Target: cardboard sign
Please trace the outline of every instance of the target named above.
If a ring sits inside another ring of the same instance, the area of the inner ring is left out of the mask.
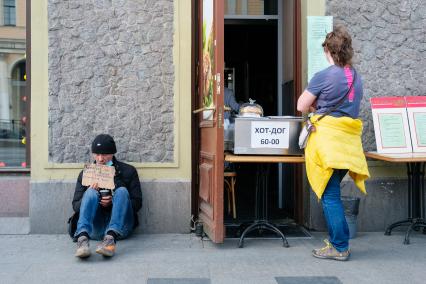
[[[426,96],[410,96],[405,98],[405,102],[406,100],[408,118],[412,140],[413,152],[426,152]]]
[[[406,102],[404,97],[379,97],[375,98],[371,98],[370,101],[372,109],[375,136],[376,140],[377,150],[378,153],[408,153],[412,152],[411,138],[407,115]]]
[[[86,164],[84,168],[83,173],[82,185],[86,186],[90,186],[95,183],[98,183],[99,188],[111,189],[115,188],[114,180],[115,172],[115,168],[111,166],[92,164]]]
[[[288,121],[253,121],[251,125],[251,148],[280,148],[289,149],[289,131],[290,125]]]

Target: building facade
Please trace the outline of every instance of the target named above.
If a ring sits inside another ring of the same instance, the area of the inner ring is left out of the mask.
[[[166,0],[125,1],[121,0],[76,1],[42,0],[31,6],[31,176],[27,190],[20,194],[12,193],[16,200],[27,200],[27,209],[28,230],[32,233],[65,233],[66,219],[72,213],[71,202],[76,178],[84,163],[90,161],[89,145],[94,136],[100,133],[109,133],[116,138],[119,159],[132,163],[138,170],[142,183],[143,207],[140,213],[141,225],[137,231],[149,233],[189,232],[192,212],[196,212],[193,189],[198,167],[193,163],[195,146],[193,121],[194,95],[194,27],[194,1]],[[302,89],[307,85],[306,24],[307,16],[333,16],[334,22],[345,24],[352,35],[356,53],[355,64],[364,81],[364,97],[361,114],[364,125],[363,143],[366,150],[375,150],[375,145],[369,98],[379,96],[422,95],[426,94],[425,73],[425,2],[418,0],[405,1],[387,0],[374,1],[297,0],[283,2],[284,7],[300,6],[300,72]],[[359,220],[359,230],[372,231],[383,230],[386,225],[406,215],[406,178],[405,167],[369,161],[372,177],[367,183],[368,197],[362,196]],[[310,191],[305,177],[301,176],[303,191],[304,226],[324,231],[324,223],[319,203]],[[258,15],[281,6],[273,1],[257,1],[227,0],[224,5],[228,15]],[[11,182],[20,182],[24,178],[4,174],[0,180],[1,190],[5,192]],[[344,194],[359,195],[351,180],[344,180]],[[0,27],[0,45],[2,42],[2,27]],[[17,55],[11,62],[20,62]],[[0,55],[0,75],[2,66]]]

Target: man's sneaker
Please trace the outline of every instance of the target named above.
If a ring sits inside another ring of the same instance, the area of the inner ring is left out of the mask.
[[[350,255],[350,251],[348,250],[341,252],[337,251],[333,246],[328,240],[323,240],[326,244],[326,246],[322,248],[318,249],[314,249],[312,252],[313,256],[318,258],[325,259],[331,259],[335,260],[344,261],[348,260]]]
[[[96,253],[98,253],[104,256],[111,257],[114,255],[115,251],[115,242],[114,237],[110,235],[106,235],[101,243],[97,246]]]
[[[90,256],[91,254],[89,246],[89,241],[88,237],[83,235],[84,236],[80,236],[77,241],[77,249],[75,255],[77,257],[82,258],[86,258]]]

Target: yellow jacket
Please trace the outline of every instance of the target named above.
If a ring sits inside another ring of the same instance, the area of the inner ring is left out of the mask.
[[[316,131],[311,133],[305,151],[305,161],[307,176],[310,184],[313,190],[320,199],[333,172],[333,169],[348,169],[350,175],[359,189],[366,194],[364,181],[370,176],[365,156],[363,150],[361,138],[362,130],[362,121],[358,119],[353,119],[349,117],[340,117],[338,118],[326,115],[321,121],[315,122],[320,115],[316,115],[310,119],[316,127]]]

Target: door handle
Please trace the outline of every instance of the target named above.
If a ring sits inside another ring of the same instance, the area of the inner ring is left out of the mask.
[[[213,113],[216,109],[216,107],[203,107],[195,110],[193,110],[193,114],[199,113],[206,110],[213,110]]]
[[[223,111],[221,107],[219,107],[218,118],[218,128],[222,128],[223,126]]]

